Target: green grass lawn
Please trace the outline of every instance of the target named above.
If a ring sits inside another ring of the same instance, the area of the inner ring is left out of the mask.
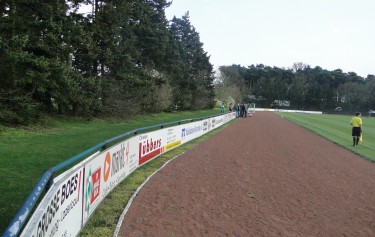
[[[138,117],[130,121],[119,121],[95,120],[89,121],[81,119],[50,119],[46,121],[44,126],[32,126],[25,128],[16,128],[0,127],[0,176],[1,180],[0,193],[0,233],[2,233],[42,175],[44,171],[93,146],[108,139],[135,129],[168,122],[177,121],[189,118],[196,118],[219,114],[220,110],[208,110],[192,112],[168,113]]]
[[[341,146],[352,151],[357,154],[371,161],[371,162],[375,162],[375,118],[362,117],[363,125],[363,143],[357,147],[353,147],[352,144],[351,127],[350,123],[352,116],[340,115],[334,115],[324,114],[320,115],[316,114],[288,113],[276,113],[281,116],[306,128],[316,133]]]

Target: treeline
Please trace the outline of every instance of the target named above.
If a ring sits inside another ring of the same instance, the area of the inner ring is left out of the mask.
[[[188,13],[180,18],[174,17],[170,22],[166,19],[165,10],[171,3],[166,0],[130,0],[124,1],[104,0],[1,0],[0,5],[1,14],[0,31],[0,123],[24,124],[36,121],[42,114],[51,114],[96,116],[100,114],[122,116],[144,113],[164,111],[170,109],[193,110],[213,107],[214,98],[213,68],[200,40],[199,34],[190,22]]]
[[[340,69],[331,71],[325,70],[320,67],[311,68],[310,66],[300,62],[293,65],[292,68],[287,69],[262,65],[262,64],[245,67],[239,65],[223,66],[219,67],[220,73],[216,82],[216,90],[221,100],[230,103],[234,101],[238,102],[255,103],[257,107],[271,107],[307,110],[317,110],[331,112],[337,107],[342,107],[343,112],[350,113],[354,111],[360,111],[365,112],[371,109],[375,109],[375,75],[368,75],[365,79],[353,72],[345,73]],[[273,102],[276,100],[285,100],[290,101],[290,107],[279,106]]]

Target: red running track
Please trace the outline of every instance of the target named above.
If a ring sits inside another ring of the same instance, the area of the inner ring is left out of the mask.
[[[257,112],[254,117],[238,120],[215,135],[175,159],[153,176],[139,192],[126,214],[118,236],[160,236],[171,237],[184,236],[188,237],[197,236],[219,237],[224,236],[268,236],[328,236],[375,236],[375,165],[343,148],[297,125],[270,112]],[[351,142],[350,132],[348,127],[348,142]]]

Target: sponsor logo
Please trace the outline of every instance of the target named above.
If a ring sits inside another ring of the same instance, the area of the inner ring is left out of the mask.
[[[86,214],[88,215],[90,212],[90,207],[93,205],[100,193],[100,180],[101,168],[99,168],[95,171],[92,173],[91,167],[86,181],[86,202],[85,206]]]
[[[97,169],[92,175],[92,193],[90,202],[91,204],[95,202],[100,193],[100,179],[101,169]]]
[[[110,174],[111,166],[111,157],[109,152],[107,152],[105,157],[104,166],[103,173],[104,171],[103,179],[104,177],[104,182],[107,182]]]
[[[113,152],[112,155],[108,151],[105,157],[104,163],[103,176],[104,182],[107,182],[109,178],[114,176],[115,175],[127,165],[129,161],[129,150],[130,152],[129,142],[121,144],[119,149],[118,150]]]
[[[43,214],[37,225],[37,230],[36,237],[44,237],[47,233],[50,227],[52,228],[50,233],[56,232],[58,228],[59,224],[69,213],[80,200],[80,190],[81,184],[82,170],[81,170],[75,174],[65,181],[64,181],[60,187],[55,193],[49,202]],[[51,227],[51,224],[54,220],[55,216],[59,211],[67,200],[70,202],[64,209],[61,214],[61,219],[55,220],[56,224],[55,222]],[[72,195],[76,192],[76,196],[72,200]]]
[[[146,162],[156,156],[160,154],[164,151],[164,149],[161,145],[161,139],[157,139],[157,140],[150,138],[149,140],[146,136],[146,139],[139,143],[139,165],[140,165]]]
[[[118,173],[118,172],[124,168],[128,161],[129,153],[129,142],[126,143],[128,144],[122,144],[120,145],[120,149],[112,153],[112,158],[111,160],[112,164],[111,177],[112,177]]]
[[[187,136],[191,135],[203,130],[203,126],[201,125],[197,126],[184,128],[183,127],[181,137],[184,138]]]

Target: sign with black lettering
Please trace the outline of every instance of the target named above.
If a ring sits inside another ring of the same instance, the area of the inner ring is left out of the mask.
[[[22,236],[40,237],[51,236],[75,236],[80,232],[81,225],[76,223],[81,223],[82,217],[82,201],[83,169],[82,167],[67,175],[64,177],[59,177],[55,180],[59,180],[49,190],[34,213],[21,235]]]

